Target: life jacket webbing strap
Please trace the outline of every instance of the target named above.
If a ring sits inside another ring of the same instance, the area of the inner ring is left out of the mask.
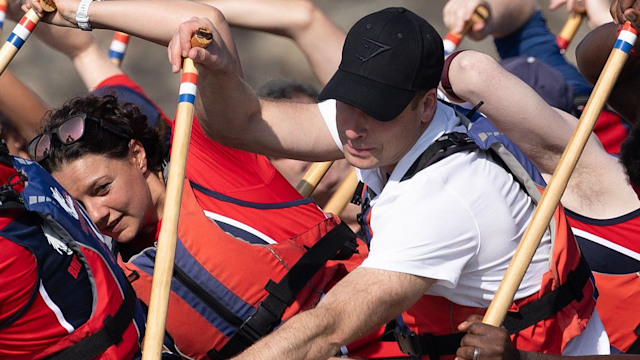
[[[544,319],[546,319],[575,300],[580,301],[583,297],[583,289],[588,280],[591,276],[591,271],[584,257],[581,257],[580,261],[577,267],[568,274],[567,281],[562,284],[557,288],[534,301],[521,307],[518,312],[508,312],[503,324],[510,334],[515,334],[531,326]]]
[[[116,312],[114,316],[108,315],[103,322],[104,326],[97,332],[81,340],[77,343],[55,354],[46,357],[47,360],[60,360],[91,359],[105,352],[109,347],[119,344],[122,340],[122,336],[132,321],[135,312],[136,304],[136,295],[129,283],[126,283],[124,300]]]
[[[207,354],[212,359],[227,359],[239,353],[273,330],[281,321],[282,316],[287,307],[293,303],[297,294],[325,263],[330,259],[337,260],[348,259],[353,253],[357,252],[357,244],[355,240],[355,235],[345,223],[340,223],[324,235],[320,240],[307,250],[283,277],[279,283],[270,280],[265,287],[269,294],[258,306],[256,310],[242,325],[238,330],[220,350],[210,349]]]
[[[455,354],[460,345],[461,339],[466,334],[460,332],[451,334],[441,335],[435,335],[428,333],[418,335],[413,332],[408,333],[403,332],[398,325],[394,332],[396,341],[401,351],[413,357],[420,357],[423,355],[428,355],[430,360],[438,360],[440,356],[445,355]]]
[[[626,354],[640,354],[640,324],[635,328],[634,333],[638,336],[631,346],[627,349]]]
[[[445,134],[429,146],[413,163],[402,178],[401,181],[408,180],[421,170],[441,160],[454,153],[466,150],[478,149],[478,145],[466,134],[457,132],[454,132]]]
[[[583,296],[582,290],[592,274],[583,256],[577,267],[569,273],[567,281],[557,288],[534,301],[521,307],[518,312],[508,312],[503,324],[510,334],[515,334],[549,317],[575,300],[580,301]],[[429,333],[417,334],[413,332],[408,333],[397,326],[395,330],[396,339],[402,351],[412,356],[428,355],[431,360],[437,360],[439,355],[454,355],[460,346],[460,340],[466,333],[456,333],[448,335],[434,335]]]

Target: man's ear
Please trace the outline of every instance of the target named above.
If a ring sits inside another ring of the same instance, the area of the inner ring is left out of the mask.
[[[438,101],[437,98],[437,91],[435,88],[425,92],[421,100],[420,100],[423,104],[422,121],[425,122],[430,123],[436,110]]]

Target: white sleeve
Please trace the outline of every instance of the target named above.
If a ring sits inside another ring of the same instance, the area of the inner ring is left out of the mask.
[[[335,142],[337,147],[342,151],[342,145],[338,133],[336,119],[336,100],[330,99],[319,103],[318,106],[324,120]]]

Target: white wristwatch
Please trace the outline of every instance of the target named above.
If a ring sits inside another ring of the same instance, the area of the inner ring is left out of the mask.
[[[89,21],[88,11],[90,4],[95,0],[81,0],[76,13],[76,21],[79,28],[85,31],[92,31],[91,25]]]

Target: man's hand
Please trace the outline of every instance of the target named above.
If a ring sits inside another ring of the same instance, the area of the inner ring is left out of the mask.
[[[610,12],[613,18],[616,23],[621,24],[628,20],[637,30],[640,26],[640,0],[614,0],[610,8]]]
[[[168,57],[174,73],[179,72],[182,65],[182,59],[187,57],[211,70],[235,73],[238,68],[235,58],[231,53],[217,30],[211,21],[206,18],[193,17],[189,20],[181,24],[174,34],[168,46]],[[211,44],[206,48],[192,47],[191,40],[194,32],[201,27],[205,27],[211,29],[213,40]]]
[[[498,328],[481,322],[483,318],[479,315],[471,315],[467,320],[458,326],[458,330],[467,333],[461,340],[461,347],[456,351],[457,360],[518,360],[520,359],[518,350],[514,348],[509,335],[504,327]],[[474,358],[474,352],[478,351],[475,359]]]

